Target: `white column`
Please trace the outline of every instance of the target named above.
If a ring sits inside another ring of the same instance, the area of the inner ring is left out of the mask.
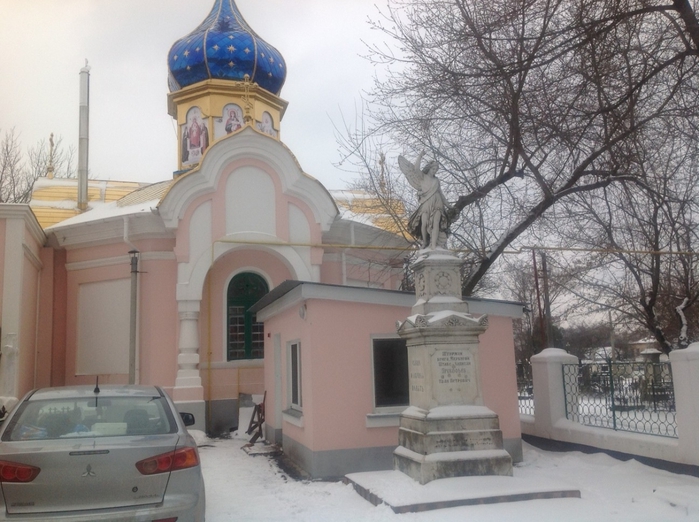
[[[699,465],[699,343],[694,343],[685,349],[672,351],[669,356],[671,361],[676,404],[677,422],[677,428],[679,439],[679,455],[682,462],[694,465]]]
[[[21,327],[22,291],[24,252],[23,246],[25,225],[23,219],[7,219],[6,221],[4,253],[5,252],[2,294],[2,337],[0,345],[0,396],[11,397],[19,397],[28,390],[18,390],[19,353],[22,339],[20,339]]]
[[[566,418],[566,409],[563,370],[563,364],[578,364],[578,358],[569,354],[564,350],[556,348],[548,348],[531,358],[533,377],[535,428],[537,436],[556,439],[553,435],[553,428],[558,421]]]
[[[203,390],[199,367],[200,358],[199,351],[200,346],[199,323],[199,301],[180,301],[178,305],[179,309],[179,339],[178,368],[173,395],[174,401],[182,401],[203,400]]]

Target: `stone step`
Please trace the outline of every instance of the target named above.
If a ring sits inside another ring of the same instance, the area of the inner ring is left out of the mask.
[[[394,469],[401,471],[424,485],[434,479],[467,476],[486,476],[490,475],[503,476],[512,476],[512,461],[510,455],[503,449],[444,452],[434,453],[427,455],[419,454],[400,445],[394,452]]]
[[[503,438],[501,430],[494,429],[482,430],[430,432],[425,434],[399,427],[399,445],[420,454],[427,454],[444,452],[503,449]]]

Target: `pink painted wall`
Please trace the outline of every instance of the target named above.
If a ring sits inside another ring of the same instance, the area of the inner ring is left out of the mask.
[[[174,386],[177,369],[179,319],[176,298],[177,265],[175,259],[167,260],[150,260],[142,258],[139,267],[139,346],[139,382],[158,385],[167,388]],[[147,245],[140,242],[136,245],[141,252],[147,252]],[[161,249],[156,245],[150,245],[154,248]]]
[[[238,398],[239,393],[258,394],[264,393],[264,371],[258,364],[245,361],[226,362],[226,304],[228,284],[235,274],[246,271],[251,271],[261,275],[266,279],[271,289],[293,276],[284,261],[280,259],[276,253],[260,248],[240,248],[229,252],[221,258],[217,260],[205,283],[200,315],[201,363],[201,375],[206,399]]]
[[[53,324],[51,350],[51,386],[60,386],[65,384],[66,376],[66,354],[67,332],[67,272],[65,267],[67,255],[66,250],[55,250],[53,254],[53,293],[52,312]]]
[[[167,388],[173,386],[176,377],[178,348],[177,339],[179,321],[175,296],[177,280],[177,267],[175,259],[145,259],[149,251],[172,251],[173,240],[151,240],[134,243],[142,257],[139,267],[139,382],[157,384]],[[90,384],[94,382],[94,376],[76,376],[78,294],[79,286],[84,283],[125,279],[130,279],[130,264],[125,262],[114,265],[68,271],[66,275],[65,362],[65,384]],[[119,244],[68,251],[66,262],[95,261],[128,255],[129,245]],[[127,383],[128,374],[109,374],[100,376],[100,383]],[[57,288],[56,297],[61,298],[61,291]]]
[[[52,344],[54,329],[53,307],[54,303],[54,249],[44,246],[40,251],[40,259],[43,265],[40,276],[40,287],[39,291],[37,344],[36,365],[37,363],[35,387],[46,387],[51,386],[52,362]]]
[[[379,287],[390,290],[398,290],[402,281],[402,269],[394,270],[382,268],[380,264],[376,262],[361,266],[353,264],[353,259],[348,255],[345,273],[349,286],[368,286],[376,288]],[[321,267],[321,282],[328,284],[343,284],[343,270],[341,261],[326,260]],[[358,281],[364,281],[371,284],[363,285],[355,284]]]
[[[302,360],[302,384],[304,423],[303,429],[283,421],[284,434],[314,451],[395,445],[397,441],[397,427],[366,428],[366,415],[373,412],[372,336],[390,336],[395,334],[395,322],[410,314],[409,308],[310,299],[306,303],[307,311],[305,321],[299,317],[297,305],[266,321],[265,372],[268,411],[267,420],[270,427],[277,428],[271,406],[275,404],[274,385],[273,337],[278,332],[282,337],[282,405],[287,408],[286,343],[295,339],[301,340]],[[514,351],[510,318],[490,316],[490,328],[481,338],[481,374],[484,382],[483,391],[485,403],[499,415],[504,439],[521,437],[517,401]]]
[[[35,356],[37,333],[37,310],[38,270],[25,256],[23,260],[21,310],[20,320],[21,322],[19,339],[21,344],[19,352],[19,360],[17,376],[18,392],[20,397],[34,388]]]

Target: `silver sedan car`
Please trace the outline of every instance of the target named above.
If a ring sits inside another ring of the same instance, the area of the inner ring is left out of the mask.
[[[191,414],[178,414],[172,401],[160,388],[152,386],[110,386],[82,386],[39,389],[27,394],[0,426],[0,520],[45,521],[130,521],[167,522],[204,521],[205,503],[204,485],[196,443],[184,427],[195,422]]]

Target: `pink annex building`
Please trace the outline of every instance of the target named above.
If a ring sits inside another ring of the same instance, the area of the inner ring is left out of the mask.
[[[329,193],[317,180],[306,174],[282,140],[281,123],[287,104],[279,95],[287,73],[283,56],[248,27],[233,0],[216,0],[212,12],[199,27],[173,45],[169,54],[169,113],[177,121],[179,170],[169,180],[154,184],[54,178],[50,172],[36,182],[30,205],[0,205],[0,395],[6,403],[36,387],[101,383],[128,383],[131,369],[135,382],[162,385],[181,409],[195,413],[198,428],[217,435],[237,426],[239,397],[266,393],[266,436],[315,477],[332,477],[358,471],[392,468],[391,453],[397,445],[398,415],[408,405],[408,374],[405,342],[396,335],[396,321],[406,319],[415,300],[414,294],[399,291],[408,242],[382,223],[359,193]],[[517,303],[470,299],[470,313],[490,315],[490,326],[481,339],[481,369],[484,403],[499,415],[505,446],[516,461],[521,459],[521,437],[517,401],[512,322],[523,310]],[[130,350],[135,350],[135,367],[130,368]]]

